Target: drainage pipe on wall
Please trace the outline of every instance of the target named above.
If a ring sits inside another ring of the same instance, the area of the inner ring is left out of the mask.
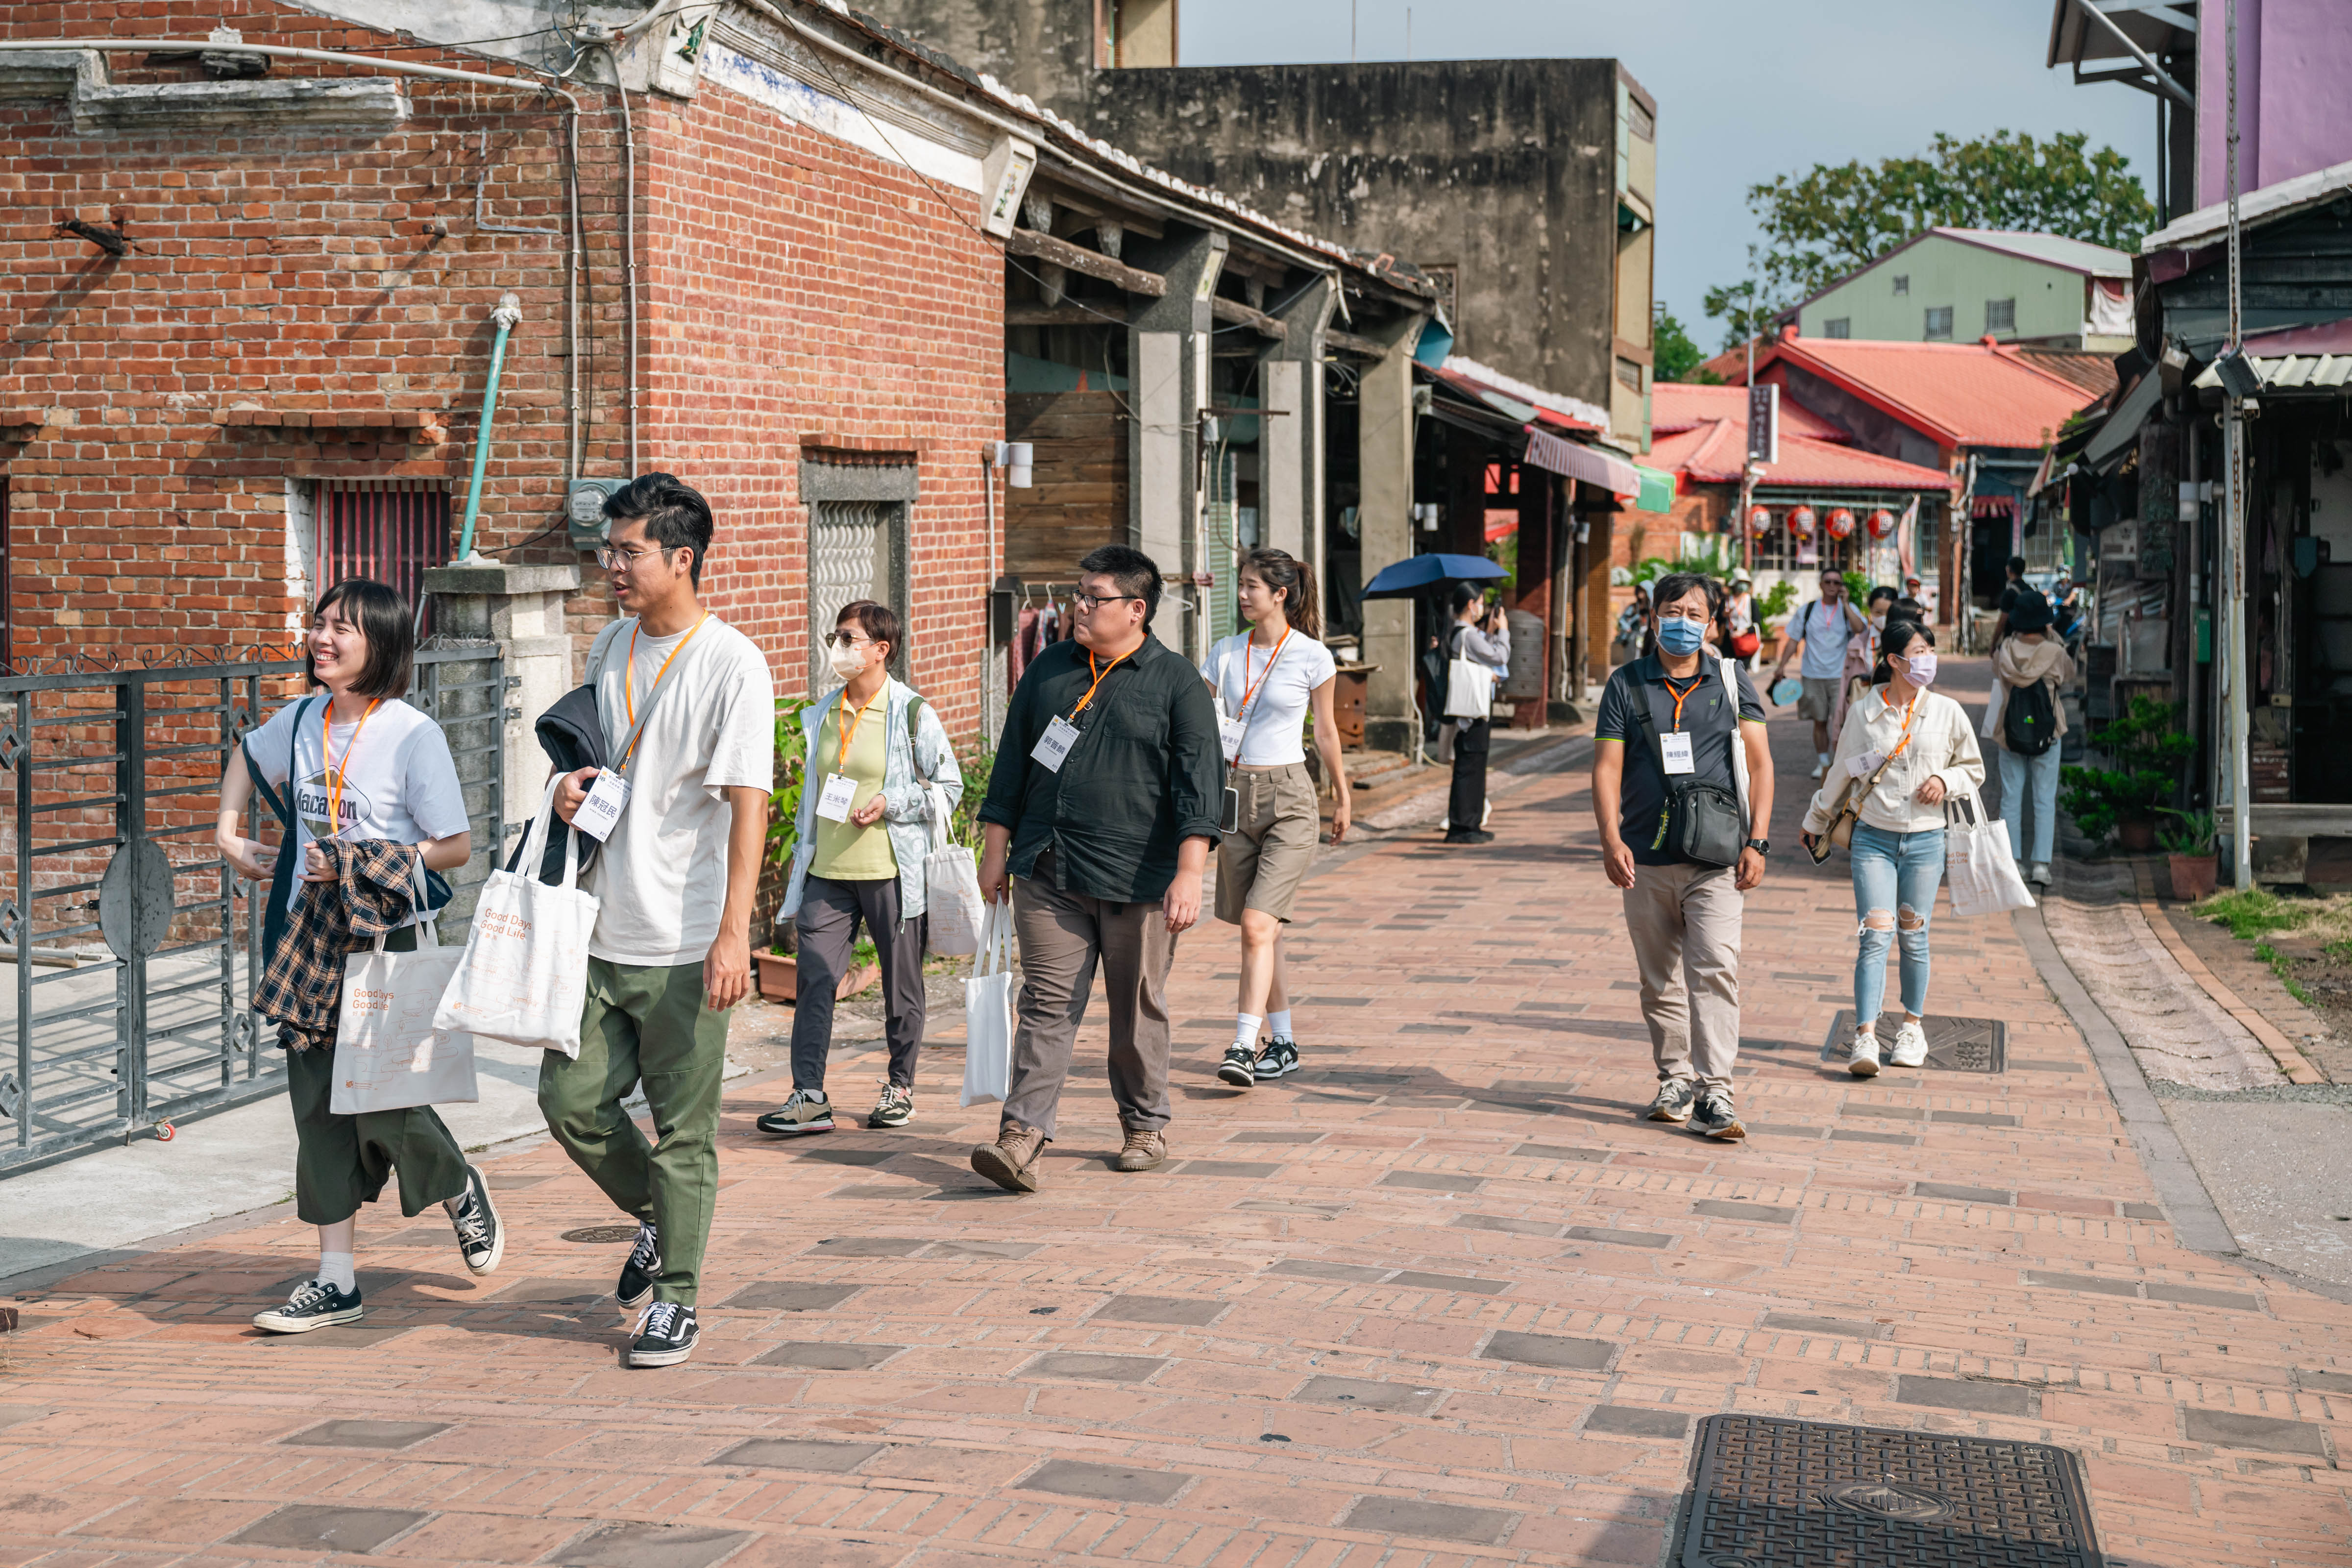
[[[614,76],[622,121],[625,187],[622,208],[625,289],[626,310],[625,394],[626,432],[629,479],[634,479],[639,473],[638,375],[637,372],[638,293],[634,223],[635,195],[635,154],[633,127],[627,89],[617,57],[610,45],[602,45]]]
[[[475,444],[470,479],[460,538],[455,559],[457,564],[487,563],[474,552],[474,540],[507,343],[511,331],[520,319],[520,300],[516,293],[504,292],[491,316],[496,331]]]

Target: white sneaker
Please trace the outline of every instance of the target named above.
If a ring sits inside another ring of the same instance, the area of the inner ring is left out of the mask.
[[[1891,1065],[1907,1068],[1924,1067],[1928,1048],[1922,1024],[1916,1021],[1903,1023],[1898,1028],[1887,1058]]]
[[[1818,762],[1811,773],[1810,779],[1817,781],[1822,779],[1826,771],[1826,765]]]
[[[2046,862],[2037,862],[2032,865],[2027,875],[2027,880],[2039,887],[2045,888],[2052,886],[2053,879],[2051,866]]]
[[[1874,1032],[1864,1032],[1857,1030],[1851,1044],[1847,1069],[1855,1076],[1866,1078],[1874,1076],[1880,1071],[1879,1044]]]

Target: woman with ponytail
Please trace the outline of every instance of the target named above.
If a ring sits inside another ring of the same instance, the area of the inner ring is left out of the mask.
[[[1299,1064],[1281,948],[1281,931],[1313,858],[1319,824],[1317,787],[1306,770],[1304,731],[1311,710],[1321,769],[1338,794],[1329,842],[1339,845],[1350,824],[1351,802],[1333,708],[1336,662],[1320,639],[1321,621],[1311,569],[1284,551],[1260,547],[1244,554],[1236,579],[1239,609],[1253,629],[1217,641],[1200,668],[1217,701],[1228,768],[1225,829],[1220,841],[1215,913],[1242,931],[1237,1034],[1217,1072],[1222,1081],[1242,1088],[1294,1071]],[[1263,1053],[1256,1045],[1261,1023],[1270,1027]]]

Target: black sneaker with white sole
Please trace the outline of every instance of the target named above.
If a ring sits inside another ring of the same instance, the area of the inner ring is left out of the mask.
[[[1224,1083],[1245,1089],[1253,1086],[1255,1080],[1255,1054],[1249,1046],[1237,1042],[1229,1047],[1217,1070],[1217,1077]]]
[[[661,1268],[656,1229],[653,1224],[641,1222],[632,1249],[620,1272],[615,1293],[621,1306],[633,1310],[642,1305],[650,1298],[654,1286],[654,1277]]]
[[[313,1279],[299,1284],[285,1305],[256,1314],[252,1321],[258,1328],[278,1334],[296,1334],[360,1321],[363,1314],[362,1296],[356,1286],[348,1292],[324,1281]]]
[[[1717,1089],[1704,1094],[1691,1113],[1688,1124],[1691,1131],[1703,1136],[1722,1141],[1738,1141],[1746,1138],[1747,1131],[1735,1111],[1731,1096]]]
[[[467,1192],[461,1197],[443,1205],[450,1216],[462,1257],[470,1273],[479,1278],[494,1271],[502,1260],[504,1237],[502,1226],[481,1171],[467,1165]]]
[[[1654,1121],[1685,1122],[1689,1121],[1697,1086],[1692,1079],[1678,1077],[1670,1077],[1661,1080],[1655,1096],[1646,1112],[1647,1119]]]
[[[1270,1040],[1257,1057],[1254,1068],[1255,1076],[1261,1081],[1297,1072],[1300,1065],[1298,1049],[1293,1040],[1277,1037]]]
[[[694,1307],[672,1302],[656,1302],[647,1307],[636,1326],[635,1338],[627,1354],[627,1364],[632,1367],[654,1367],[676,1364],[689,1359],[699,1335]]]

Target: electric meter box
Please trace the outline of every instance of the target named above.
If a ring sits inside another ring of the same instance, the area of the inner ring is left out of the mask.
[[[626,481],[619,479],[574,479],[567,489],[566,509],[569,541],[574,549],[586,552],[603,549],[608,537],[609,522],[602,510],[606,498]]]

